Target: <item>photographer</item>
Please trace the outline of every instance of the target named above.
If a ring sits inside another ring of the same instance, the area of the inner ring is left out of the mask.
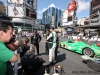
[[[19,42],[19,41],[14,40],[17,38],[15,37],[17,36],[13,35],[10,41],[4,44],[8,47],[6,48],[11,49],[9,50],[14,51],[18,49],[21,45]],[[13,75],[14,74],[13,71],[13,67],[11,63],[11,62],[8,61],[7,64],[7,75]]]
[[[0,75],[6,75],[6,67],[7,69],[6,62],[10,61],[8,62],[14,62],[18,61],[18,56],[15,54],[8,48],[7,47],[5,44],[7,42],[9,42],[12,36],[12,33],[13,27],[12,23],[5,21],[0,20]]]

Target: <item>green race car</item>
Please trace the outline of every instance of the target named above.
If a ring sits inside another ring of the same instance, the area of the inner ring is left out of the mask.
[[[66,40],[68,41],[60,41],[59,43],[60,47],[64,48],[68,50],[70,50],[74,52],[78,52],[77,53],[86,55],[90,56],[94,56],[95,55],[100,56],[100,46],[96,46],[98,45],[96,44],[91,45],[91,46],[81,41],[70,41]]]

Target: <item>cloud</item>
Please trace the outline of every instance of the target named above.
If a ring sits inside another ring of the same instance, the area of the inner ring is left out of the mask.
[[[45,11],[50,7],[56,7],[53,3],[51,4],[46,8],[42,8],[44,9],[38,11],[38,14],[41,14]]]
[[[51,7],[55,7],[55,6],[52,2],[52,4],[48,6],[48,8]]]
[[[78,0],[78,7],[77,12],[79,13],[85,10],[89,9],[90,5],[90,0]]]

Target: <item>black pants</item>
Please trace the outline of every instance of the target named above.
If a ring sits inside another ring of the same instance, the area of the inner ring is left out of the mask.
[[[57,44],[55,50],[55,59],[57,59],[57,55],[58,47],[59,46],[57,42]]]
[[[49,54],[49,46],[47,41],[45,44],[45,49],[47,54]]]
[[[6,75],[14,75],[13,67],[11,63],[11,62],[8,61],[6,64],[7,64],[7,70]]]
[[[38,56],[39,54],[39,43],[35,43],[34,45],[36,46],[37,54]]]

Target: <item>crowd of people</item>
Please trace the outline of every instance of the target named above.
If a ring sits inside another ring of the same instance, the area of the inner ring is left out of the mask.
[[[11,63],[13,62],[17,62],[19,59],[18,55],[14,53],[17,50],[19,50],[20,57],[21,61],[20,59],[22,65],[22,69],[23,69],[25,74],[27,75],[31,75],[36,73],[43,64],[44,60],[43,59],[40,55],[39,50],[39,44],[41,40],[41,36],[36,32],[38,31],[34,31],[34,33],[31,37],[30,39],[27,37],[23,37],[25,38],[21,41],[20,42],[17,38],[19,37],[16,37],[17,33],[17,31],[15,30],[13,30],[13,26],[11,22],[5,21],[0,20],[0,75],[14,75],[13,67]],[[55,33],[54,28],[52,25],[48,31],[48,34],[46,35],[46,39],[45,41],[46,45],[45,49],[46,47],[46,52],[49,56],[49,64],[47,65],[51,66],[53,65],[55,60],[57,60],[57,54],[59,39],[56,32]],[[35,48],[36,46],[37,55],[35,55]],[[28,44],[30,40],[31,42],[31,43],[29,46]],[[18,49],[20,48],[21,50]]]

